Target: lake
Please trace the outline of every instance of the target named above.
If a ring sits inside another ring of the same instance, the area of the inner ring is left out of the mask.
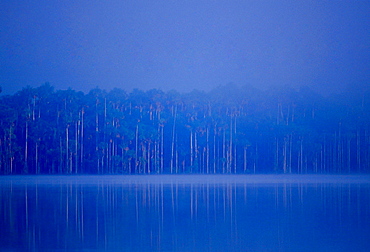
[[[0,176],[0,251],[246,251],[370,251],[370,176],[312,175],[175,175],[125,176]]]

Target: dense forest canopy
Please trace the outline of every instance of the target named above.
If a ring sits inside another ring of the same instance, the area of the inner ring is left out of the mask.
[[[166,173],[368,173],[370,169],[370,93],[353,89],[341,94],[323,97],[308,88],[297,90],[286,87],[262,91],[248,86],[239,87],[231,84],[219,87],[209,92],[195,91],[181,94],[175,91],[164,92],[156,89],[145,91],[135,89],[129,93],[117,88],[110,91],[95,88],[86,94],[69,89],[56,91],[47,83],[37,88],[27,87],[13,95],[0,96],[0,174],[133,174]]]

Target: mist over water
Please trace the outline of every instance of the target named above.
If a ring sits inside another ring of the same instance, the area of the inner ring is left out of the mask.
[[[85,1],[20,1],[0,2],[0,251],[274,251],[368,251],[370,247],[370,69],[370,1],[343,0],[339,1],[147,1]]]
[[[188,175],[169,176],[36,176],[0,177],[0,210],[1,214],[0,249],[15,251],[69,251],[74,250],[97,251],[351,251],[367,251],[370,245],[368,238],[370,234],[370,180],[368,176],[308,176],[257,175],[253,176],[215,175]]]

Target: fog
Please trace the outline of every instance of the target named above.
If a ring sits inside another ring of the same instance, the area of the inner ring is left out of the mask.
[[[323,93],[337,92],[349,85],[366,85],[369,81],[369,53],[368,47],[370,3],[365,1],[237,1],[105,1],[62,1],[32,2],[22,1],[3,1],[0,5],[0,40],[2,45],[0,49],[0,85],[4,94],[12,94],[28,85],[35,88],[48,81],[57,89],[73,89],[86,92],[97,86],[103,89],[110,90],[115,87],[129,91],[135,88],[146,90],[156,88],[166,91],[174,88],[182,93],[197,89],[208,91],[220,85],[231,83],[238,85],[250,85],[264,89],[273,86],[287,85],[293,87],[306,86]]]
[[[96,175],[70,176],[56,175],[52,176],[48,175],[36,176],[4,176],[0,177],[0,186],[5,185],[47,185],[45,186],[69,184],[80,185],[129,185],[133,186],[146,185],[222,185],[228,184],[239,185],[280,185],[287,184],[291,185],[298,184],[296,185],[308,184],[306,185],[331,184],[339,185],[348,184],[370,184],[370,179],[369,175],[288,175],[203,175],[188,175],[133,175],[129,176],[121,175]]]

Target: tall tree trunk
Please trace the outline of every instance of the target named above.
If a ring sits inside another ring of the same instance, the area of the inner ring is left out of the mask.
[[[174,118],[172,132],[171,149],[171,158],[170,167],[170,171],[171,175],[173,173],[174,161],[175,142],[175,134],[176,124],[177,110],[177,106],[176,104],[174,111]]]
[[[29,139],[28,132],[28,121],[26,121],[25,130],[25,168],[24,168],[26,173],[28,173],[28,137]]]
[[[287,173],[287,142],[286,138],[284,138],[283,153],[283,172],[286,173]]]
[[[227,158],[228,156],[227,169],[227,173],[231,173],[231,168],[233,160],[233,122],[232,117],[231,115],[230,122],[230,133],[229,144],[229,148]]]
[[[351,171],[351,140],[350,136],[348,136],[347,143],[347,172],[350,173]]]
[[[139,128],[137,123],[136,127],[135,136],[135,174],[137,174],[138,170],[138,163],[139,165],[138,156],[138,142]]]
[[[256,173],[256,169],[258,162],[258,145],[256,142],[255,151],[255,155],[253,168],[253,172],[254,174]]]
[[[292,173],[292,145],[293,139],[292,141],[293,135],[291,134],[288,135],[289,139],[289,156],[288,171],[290,173]],[[294,106],[293,108],[293,113],[294,111]]]
[[[85,111],[84,113],[84,108],[82,108],[81,115],[81,127],[80,144],[80,166],[81,170],[84,169],[84,117]]]
[[[98,175],[100,172],[100,158],[98,154],[99,150],[99,122],[98,105],[98,99],[96,99],[95,106],[95,152],[97,163],[97,169]]]
[[[210,158],[209,143],[209,129],[207,125],[206,130],[206,173],[209,174],[209,164]]]
[[[234,152],[234,156],[233,160],[234,166],[234,173],[237,173],[237,144],[235,141]],[[236,138],[237,127],[237,123],[236,125],[237,119],[236,114],[234,117],[234,135]]]
[[[68,173],[71,173],[71,169],[69,161],[69,123],[66,127],[66,146],[65,148],[66,152],[65,156],[66,154],[66,169]]]
[[[9,146],[10,162],[10,169],[9,173],[12,174],[13,172],[13,164],[14,158],[12,138],[13,132],[13,128],[14,127],[10,126],[9,133]]]
[[[163,173],[164,171],[164,125],[162,125],[161,128],[161,136],[160,153],[161,153],[160,158],[160,173]]]
[[[279,141],[278,136],[275,136],[276,149],[275,152],[275,168],[277,172],[279,169]]]
[[[198,140],[197,133],[195,130],[194,135],[194,159],[196,167],[194,168],[198,169],[196,171],[198,172],[200,167],[199,166],[199,155]]]
[[[39,165],[38,161],[39,153],[38,148],[39,150],[38,140],[36,140],[35,143],[35,170],[36,174],[39,174],[40,173],[39,169]]]
[[[75,122],[75,161],[74,159],[75,163],[75,172],[77,175],[78,171],[78,148],[79,132],[79,126],[80,122],[79,120]]]
[[[154,171],[158,173],[159,171],[159,165],[157,165],[158,163],[158,159],[159,153],[158,155],[159,145],[159,141],[156,140],[154,143],[154,163],[153,167]]]
[[[361,170],[361,165],[362,167],[361,160],[361,153],[360,136],[360,130],[357,130],[357,137],[356,146],[357,162],[357,172],[360,172]]]
[[[300,153],[299,158],[300,156],[300,162],[299,160],[300,164],[299,166],[301,169],[300,173],[303,173],[303,140],[301,137],[300,146]]]
[[[191,171],[192,173],[193,165],[193,132],[191,128],[190,135],[190,163]]]
[[[213,145],[213,173],[216,173],[216,164],[217,166],[216,153],[217,153],[216,150],[216,138],[217,128],[217,124],[214,125],[214,130]]]
[[[226,131],[227,130],[223,129],[223,138],[222,142],[223,140],[222,147],[222,173],[225,173],[225,169],[227,164],[227,158],[226,153],[227,155],[226,144]]]
[[[63,137],[59,136],[59,158],[58,173],[59,174],[63,173],[63,162],[64,164],[63,160],[64,158],[63,153],[63,149],[62,138]]]
[[[149,140],[148,145],[148,149],[147,153],[148,153],[147,158],[148,162],[147,160],[147,173],[150,174],[151,172],[151,144]]]
[[[243,159],[243,170],[245,174],[247,171],[247,146],[244,146]]]

